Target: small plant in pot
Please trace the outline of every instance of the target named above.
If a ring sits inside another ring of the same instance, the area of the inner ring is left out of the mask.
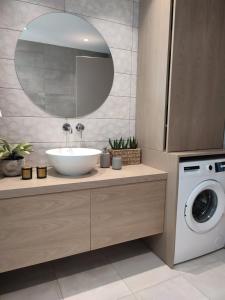
[[[21,168],[23,167],[24,163],[24,159],[25,155],[30,154],[32,151],[32,145],[27,143],[14,144],[10,144],[5,140],[0,138],[0,154],[1,166],[1,170],[4,176],[11,177],[17,176],[21,175]]]
[[[123,139],[121,136],[121,138],[117,140],[118,139],[113,140],[109,139],[109,143],[111,147],[112,148],[108,151],[111,153],[111,156],[121,156],[123,164],[125,165],[140,164],[141,162],[141,150],[138,146],[138,142],[135,137],[130,137],[127,139]]]

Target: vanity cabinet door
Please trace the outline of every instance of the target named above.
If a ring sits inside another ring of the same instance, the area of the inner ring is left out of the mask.
[[[151,182],[105,188],[97,189],[91,192],[91,249],[95,249],[111,245],[160,233],[163,231],[164,209],[165,193],[166,181],[157,181],[155,182]]]
[[[0,272],[6,271],[31,265],[63,257],[90,250],[90,191],[80,191],[78,192],[68,192],[8,199],[0,200]]]

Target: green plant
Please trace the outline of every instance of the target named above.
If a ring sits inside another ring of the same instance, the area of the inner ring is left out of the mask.
[[[121,137],[118,141],[118,139],[113,140],[109,139],[109,143],[111,147],[113,150],[126,149],[134,149],[138,148],[138,143],[135,137],[132,138],[130,137],[127,139],[126,140]]]
[[[132,149],[137,149],[138,147],[138,142],[136,138],[135,137],[131,138],[130,136],[129,141],[129,148]]]
[[[10,144],[5,140],[1,138],[0,139],[0,159],[15,160],[21,158],[22,158],[26,155],[31,153],[32,151],[32,145],[27,143],[14,144]]]
[[[123,142],[122,136],[119,140],[116,139],[112,141],[113,140],[109,139],[109,143],[112,149],[117,149],[118,150],[119,148],[120,150]]]

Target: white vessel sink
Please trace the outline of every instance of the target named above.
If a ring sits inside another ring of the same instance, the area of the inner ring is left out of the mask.
[[[83,175],[89,172],[96,167],[96,164],[101,151],[96,149],[84,148],[60,148],[56,149],[47,150],[46,152],[50,165],[54,167],[57,172],[63,175],[72,176],[76,176]]]

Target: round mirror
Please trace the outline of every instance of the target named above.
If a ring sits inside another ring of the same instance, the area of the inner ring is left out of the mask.
[[[17,43],[15,55],[15,65],[18,78],[21,85],[28,96],[36,105],[46,112],[52,115],[69,118],[80,117],[89,114],[99,108],[109,95],[112,86],[114,74],[114,70],[112,56],[109,48],[102,36],[93,26],[84,19],[75,15],[64,13],[50,13],[42,16],[34,20],[25,27]]]

